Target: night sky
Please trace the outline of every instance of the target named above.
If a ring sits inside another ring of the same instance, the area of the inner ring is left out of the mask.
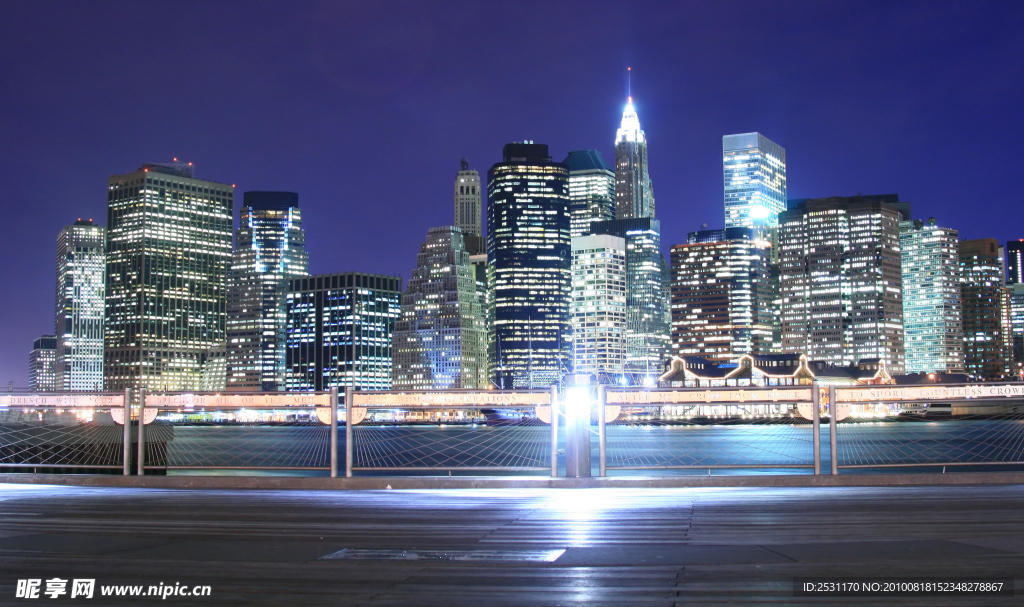
[[[174,157],[196,163],[198,178],[237,185],[236,210],[246,190],[286,190],[299,192],[312,273],[360,271],[409,276],[428,227],[452,224],[453,180],[462,156],[482,174],[500,158],[504,143],[527,139],[548,144],[556,161],[574,149],[595,148],[612,164],[614,136],[626,97],[626,66],[633,66],[632,93],[648,141],[650,170],[665,247],[685,241],[687,231],[724,225],[721,142],[724,134],[758,131],[787,148],[789,198],[895,193],[911,203],[914,216],[959,229],[962,238],[995,237],[1001,241],[1024,237],[1021,175],[1024,158],[1024,2],[645,1],[529,2],[312,2],[57,2],[8,0],[0,8],[0,197],[5,225],[0,241],[0,383],[27,386],[27,359],[34,338],[53,332],[55,238],[63,226],[82,216],[106,225],[106,177]]]

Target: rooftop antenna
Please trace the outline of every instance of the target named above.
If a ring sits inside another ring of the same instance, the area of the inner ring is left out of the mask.
[[[627,67],[627,97],[630,103],[631,101],[631,67]]]

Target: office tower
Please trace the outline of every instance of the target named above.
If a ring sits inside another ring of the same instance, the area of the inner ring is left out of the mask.
[[[1010,371],[1012,356],[1012,329],[1010,325],[1010,293],[1005,286],[1002,249],[994,238],[960,241],[961,285],[962,298],[965,369],[970,376],[988,380],[1004,378]]]
[[[605,234],[623,238],[626,244],[627,300],[627,322],[625,371],[631,384],[650,384],[662,370],[669,357],[670,344],[669,277],[668,267],[660,250],[660,221],[652,218],[634,218],[592,223],[591,227],[593,234]]]
[[[625,369],[626,341],[626,244],[623,238],[607,235],[591,235],[572,238],[572,297],[573,373],[597,374],[601,383],[618,383]]]
[[[903,317],[906,358],[905,373],[962,373],[964,369],[964,342],[960,288],[960,268],[958,234],[957,230],[936,226],[934,218],[927,221],[915,220],[902,223],[900,237],[903,295]]]
[[[461,159],[461,168],[456,177],[454,193],[454,212],[455,226],[460,228],[464,235],[482,236],[482,222],[481,218],[482,198],[482,192],[480,178],[478,171],[469,169],[468,161]]]
[[[490,302],[489,352],[492,356],[490,376],[498,388],[543,387],[558,382],[570,367],[571,320],[570,316],[571,256],[568,186],[568,171],[564,164],[552,161],[547,145],[524,142],[504,145],[503,161],[492,166],[488,173],[488,231],[487,238]]]
[[[56,389],[60,391],[99,391],[103,389],[104,335],[105,261],[106,229],[93,224],[92,220],[79,220],[67,226],[58,234],[56,257],[56,313],[55,318],[56,350]]]
[[[790,201],[789,209],[779,215],[778,238],[781,300],[782,350],[786,353],[805,353],[809,359],[842,366],[853,364],[862,359],[882,359],[891,374],[902,374],[904,369],[904,346],[899,234],[900,220],[909,219],[909,206],[894,195],[839,197]]]
[[[569,191],[571,220],[570,233],[573,239],[590,233],[590,224],[595,221],[607,221],[615,218],[615,174],[605,163],[599,152],[595,150],[579,150],[570,152],[563,162],[569,169]]]
[[[1008,241],[1005,248],[1007,271],[1007,284],[1020,284],[1024,283],[1024,239],[1020,239],[1015,241]]]
[[[290,279],[308,275],[308,258],[297,193],[252,191],[244,193],[243,204],[240,208],[235,248],[228,277],[227,306],[227,342],[226,367],[227,389],[233,391],[272,391],[284,389],[286,313],[286,295]]]
[[[648,168],[647,143],[632,101],[632,97],[628,97],[619,129],[617,130],[615,142],[615,219],[655,218],[655,201]]]
[[[226,335],[226,275],[231,258],[234,186],[195,178],[191,163],[147,163],[133,173],[111,176],[108,181],[104,388],[108,389],[197,390],[201,384],[203,354],[211,349],[224,346]]]
[[[758,238],[757,231],[749,228],[728,228],[724,230],[708,230],[689,233],[688,244],[674,245],[670,251],[671,271],[672,353],[677,356],[699,356],[711,361],[730,362],[745,354],[769,354],[772,346],[772,292],[770,280],[770,248],[766,242]]]
[[[53,335],[44,335],[34,341],[32,350],[29,357],[29,388],[33,391],[55,391],[57,387],[57,379],[55,370],[57,346],[57,338]]]
[[[778,225],[780,213],[786,210],[787,193],[785,149],[758,132],[723,136],[723,150],[725,227],[742,227],[759,229],[764,233]]]
[[[288,391],[307,391],[349,387],[362,390],[385,390],[391,388],[392,368],[392,337],[394,325],[400,314],[401,281],[399,277],[357,273],[341,273],[297,278],[290,280],[287,299],[286,384]]]
[[[417,264],[401,298],[401,313],[394,327],[392,376],[394,389],[428,389],[487,388],[487,342],[483,305],[478,293],[476,270],[473,266],[460,228],[449,226],[430,229],[417,257]]]
[[[206,351],[201,357],[201,365],[200,390],[206,392],[222,392],[227,390],[227,350],[225,346],[213,348]]]
[[[1010,292],[1010,311],[1013,352],[1013,364],[1010,371],[1014,379],[1024,379],[1024,283],[1016,283],[1009,286]]]

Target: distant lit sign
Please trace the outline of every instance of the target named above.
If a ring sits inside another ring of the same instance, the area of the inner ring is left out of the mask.
[[[88,395],[84,394],[64,395],[45,394],[19,395],[6,394],[0,396],[0,406],[51,406],[74,407],[124,407],[124,395]]]
[[[1013,384],[1015,385],[936,386],[875,387],[862,389],[836,388],[836,400],[843,402],[880,402],[946,400],[1024,397],[1024,384]]]
[[[145,403],[147,407],[209,407],[226,406],[251,407],[262,406],[270,407],[277,406],[308,406],[319,405],[329,407],[331,403],[331,394],[296,393],[283,395],[279,394],[246,394],[220,395],[198,394],[145,394]]]
[[[493,406],[533,406],[550,404],[551,393],[547,391],[540,392],[506,391],[481,391],[477,392],[432,392],[410,393],[372,392],[353,392],[353,406],[439,406],[450,405]]]
[[[812,389],[809,387],[801,389],[757,390],[728,389],[673,391],[649,390],[615,391],[610,390],[606,394],[606,403],[611,404],[639,405],[656,404],[713,403],[804,402],[812,402]]]

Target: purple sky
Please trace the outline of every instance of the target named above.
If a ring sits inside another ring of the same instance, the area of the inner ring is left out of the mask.
[[[200,178],[237,184],[237,203],[245,190],[288,190],[300,193],[312,272],[364,271],[408,276],[428,227],[452,223],[452,181],[463,156],[482,173],[499,160],[504,143],[526,139],[548,144],[557,160],[573,149],[597,148],[609,163],[625,96],[625,67],[633,66],[633,97],[649,142],[650,171],[666,248],[706,222],[712,228],[723,225],[721,136],[757,130],[787,148],[789,197],[895,193],[912,203],[914,215],[960,229],[962,238],[1024,238],[1021,174],[1024,157],[1024,2],[647,1],[527,2],[264,2],[47,2],[6,2],[0,12],[0,196],[7,225],[0,240],[0,382],[27,386],[27,356],[34,338],[53,332],[54,252],[57,232],[80,216],[105,224],[106,178],[152,161],[191,160]]]

